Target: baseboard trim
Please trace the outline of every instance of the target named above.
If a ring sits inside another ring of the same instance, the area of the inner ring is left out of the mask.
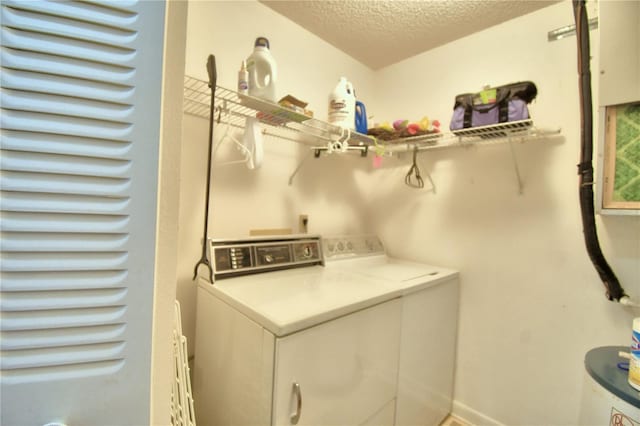
[[[461,401],[453,400],[452,414],[455,416],[472,425],[477,426],[505,426],[505,425],[490,417],[460,402]]]

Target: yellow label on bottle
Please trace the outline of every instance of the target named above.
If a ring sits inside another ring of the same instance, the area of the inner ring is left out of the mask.
[[[636,389],[640,390],[640,359],[637,357],[632,355],[629,361],[629,371],[628,380],[631,385]]]

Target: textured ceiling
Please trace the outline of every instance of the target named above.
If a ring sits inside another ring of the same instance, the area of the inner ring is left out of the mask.
[[[263,4],[291,20],[352,57],[373,69],[378,69],[489,27],[553,4],[560,0],[416,0],[412,1],[398,0],[324,0],[260,0]]]

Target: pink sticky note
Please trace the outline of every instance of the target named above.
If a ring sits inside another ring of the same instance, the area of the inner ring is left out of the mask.
[[[374,168],[378,168],[381,167],[382,163],[383,157],[378,155],[375,155],[373,158],[373,166]]]

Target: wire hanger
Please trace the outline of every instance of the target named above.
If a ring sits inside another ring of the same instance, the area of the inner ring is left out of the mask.
[[[420,189],[424,188],[424,182],[421,176],[419,167],[417,163],[417,155],[418,149],[416,145],[413,152],[412,164],[405,177],[405,184],[411,187]]]
[[[412,164],[405,177],[405,184],[410,187],[418,189],[424,188],[424,181],[421,175],[420,169],[417,162],[418,147],[414,146],[413,154],[412,159]],[[436,190],[435,185],[429,173],[426,173],[428,179],[431,185],[431,189],[435,194]]]

